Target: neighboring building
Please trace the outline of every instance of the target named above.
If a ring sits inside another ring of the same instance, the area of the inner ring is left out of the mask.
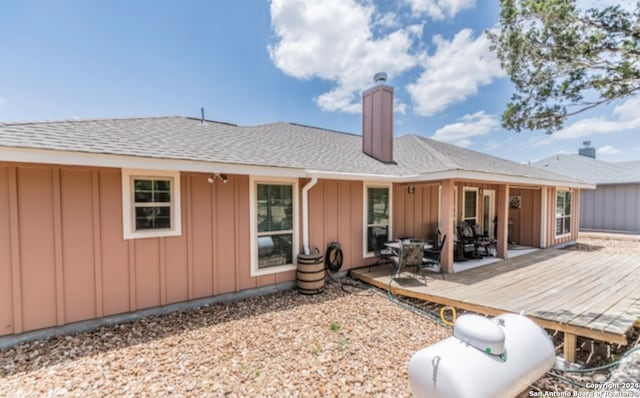
[[[596,150],[595,148],[591,146],[591,141],[584,141],[583,144],[584,146],[581,148],[579,148],[578,155],[588,157],[594,159],[596,158]]]
[[[518,214],[518,243],[545,248],[577,240],[579,189],[594,186],[564,176],[414,135],[393,138],[393,88],[382,84],[363,93],[363,136],[288,123],[242,126],[183,117],[169,117],[14,123],[0,123],[0,335],[7,335],[179,302],[295,281],[296,256],[315,247],[323,250],[330,241],[340,241],[344,252],[343,270],[372,263],[374,251],[387,239],[407,234],[433,240],[437,226],[448,236],[442,259],[446,271],[453,272],[454,222],[465,219],[479,224],[490,234],[497,230],[497,255],[506,258],[509,215]]]
[[[638,161],[633,161],[617,162],[613,164],[629,169],[631,171],[636,172],[636,173],[640,171],[640,160]]]
[[[580,208],[580,231],[605,231],[631,233],[640,233],[640,161],[613,163],[595,159],[595,149],[592,156],[570,155],[559,154],[539,161],[533,164],[536,167],[565,175],[569,177],[582,180],[596,185],[596,189],[592,191],[583,191],[581,195]]]

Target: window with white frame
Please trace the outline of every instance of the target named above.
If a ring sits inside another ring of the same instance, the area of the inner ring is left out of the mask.
[[[556,236],[563,235],[571,233],[571,191],[558,190],[556,194],[556,211],[555,215],[556,229]]]
[[[169,172],[142,170],[122,169],[123,211],[123,230],[125,239],[176,236],[181,235],[180,200],[180,179],[179,172]]]
[[[390,222],[391,206],[390,187],[372,186],[368,186],[365,190],[366,233],[365,240],[365,255],[380,250],[384,248],[384,243],[391,239]]]
[[[469,222],[473,225],[476,225],[478,222],[478,211],[477,213],[478,205],[478,188],[468,187],[463,187],[463,221]]]
[[[290,181],[272,182],[254,181],[253,185],[252,198],[252,231],[253,261],[252,274],[257,275],[285,271],[295,267],[295,258],[297,254],[297,182]]]

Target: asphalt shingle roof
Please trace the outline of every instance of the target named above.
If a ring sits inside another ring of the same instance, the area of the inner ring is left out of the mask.
[[[618,162],[614,163],[614,164],[631,170],[636,172],[640,171],[640,160],[636,161],[632,161]]]
[[[261,166],[285,167],[324,171],[382,175],[405,176],[446,171],[473,171],[567,182],[573,179],[547,171],[462,148],[416,135],[400,136],[394,140],[394,165],[380,162],[362,152],[362,136],[291,123],[276,123],[253,126],[239,126],[226,123],[207,121],[203,123],[198,119],[174,116],[170,117],[159,117],[14,123],[0,123],[0,147],[28,148],[166,159],[187,160]]]
[[[551,171],[595,184],[611,184],[634,183],[640,183],[640,161],[612,163],[575,154],[559,154],[533,163],[533,166],[543,169]]]
[[[415,159],[412,166],[420,173],[427,173],[435,171],[464,170],[480,172],[490,174],[498,174],[559,181],[566,181],[568,177],[519,163],[496,157],[421,136],[412,135],[407,137],[419,142],[422,147],[419,153],[419,158]],[[404,137],[400,137],[395,142],[402,141]]]

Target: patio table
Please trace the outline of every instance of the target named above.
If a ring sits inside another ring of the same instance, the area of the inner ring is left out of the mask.
[[[400,242],[396,241],[389,241],[384,243],[385,246],[390,248],[394,250],[399,250],[400,246]],[[428,250],[433,248],[433,245],[430,243],[425,242],[424,245],[424,250]]]

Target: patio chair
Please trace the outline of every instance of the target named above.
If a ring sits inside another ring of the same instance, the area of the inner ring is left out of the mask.
[[[496,241],[493,239],[482,236],[477,233],[475,226],[468,222],[460,222],[457,227],[458,231],[458,238],[462,245],[464,253],[472,252],[472,258],[480,258],[484,256],[490,256],[489,247],[493,246],[495,249]],[[480,249],[484,252],[481,254]]]
[[[405,267],[414,267],[418,266],[422,263],[424,246],[424,241],[405,241],[400,244],[397,255],[392,256],[392,264],[394,268],[394,278],[400,274]]]
[[[384,264],[389,264],[393,265],[393,261],[392,258],[395,254],[391,248],[387,246],[388,241],[385,240],[386,235],[382,236],[376,236],[376,241],[375,250],[372,252],[376,259],[376,262],[370,265],[369,266],[369,271],[371,271],[371,267]]]
[[[426,285],[427,284],[425,271],[440,273],[444,281],[445,279],[445,274],[440,262],[441,260],[441,256],[447,237],[445,234],[438,248],[432,249],[428,249],[423,251],[423,257],[422,261],[420,265],[416,267],[416,273],[420,273],[422,275]]]
[[[492,247],[495,252],[497,249],[497,240],[486,235],[479,233],[478,230],[479,224],[472,228],[474,233],[474,237],[479,246],[484,252],[483,256],[494,256],[488,249]]]
[[[458,240],[459,244],[462,248],[463,254],[465,257],[478,258],[480,257],[478,252],[479,244],[476,240],[472,226],[467,222],[461,222],[457,224]],[[466,255],[471,251],[471,255]]]
[[[442,234],[440,228],[436,228],[434,235],[435,236],[435,240],[433,239],[429,239],[425,240],[425,243],[430,245],[434,247],[436,247],[441,244]]]
[[[394,261],[393,263],[393,258],[395,255],[394,251],[389,247],[385,244],[393,241],[389,241],[374,251],[374,255],[377,261],[369,266],[369,271],[374,266],[386,264],[391,264],[393,267]],[[397,244],[400,244],[399,240]],[[395,266],[394,269],[395,271]]]

